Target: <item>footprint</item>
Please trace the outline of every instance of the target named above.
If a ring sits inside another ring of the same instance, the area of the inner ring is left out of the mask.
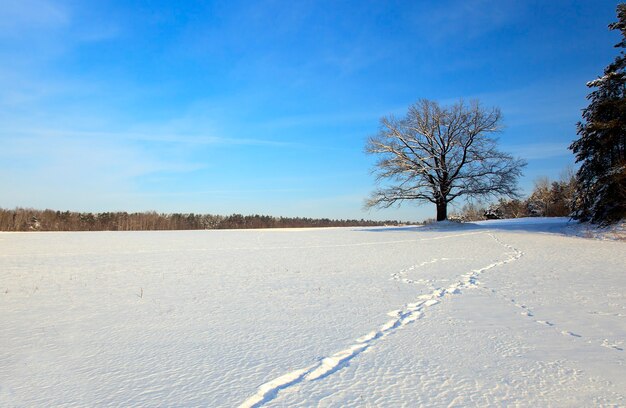
[[[623,351],[624,350],[621,346],[620,348],[617,343],[610,344],[608,339],[604,339],[601,345],[604,347],[609,348],[611,348],[619,351]]]

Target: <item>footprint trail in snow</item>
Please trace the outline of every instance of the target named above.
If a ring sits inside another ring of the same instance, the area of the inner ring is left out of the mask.
[[[517,308],[521,309],[520,315],[532,319],[535,323],[552,328],[553,329],[560,334],[564,336],[569,336],[583,340],[583,336],[572,331],[560,329],[558,325],[552,320],[546,320],[536,319],[535,314],[527,305],[519,302],[516,299],[503,295],[494,289],[483,286],[480,288],[491,294],[499,297]],[[599,345],[603,347],[619,351],[624,351],[624,347],[620,347],[622,343],[620,342],[612,342],[605,338]],[[586,341],[591,344],[592,340]]]
[[[416,302],[406,304],[402,309],[392,311],[387,314],[393,318],[376,329],[356,339],[354,344],[307,367],[290,372],[265,383],[258,387],[256,393],[240,404],[239,408],[253,408],[261,406],[277,397],[280,391],[299,384],[324,378],[332,374],[348,364],[348,362],[369,348],[376,342],[383,339],[393,332],[421,318],[425,309],[439,303],[442,298],[451,295],[460,294],[462,289],[477,287],[478,278],[481,273],[517,260],[523,255],[521,251],[499,240],[492,233],[487,234],[500,245],[508,250],[506,259],[498,261],[481,268],[472,270],[462,275],[458,281],[445,288],[438,288],[429,294],[419,296]],[[411,284],[420,282],[410,280],[403,277],[406,272],[433,263],[450,260],[453,258],[442,258],[427,261],[401,271],[392,275],[392,279],[398,280]]]

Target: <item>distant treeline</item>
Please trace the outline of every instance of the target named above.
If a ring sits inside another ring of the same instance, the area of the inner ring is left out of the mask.
[[[21,208],[11,209],[0,209],[0,231],[129,231],[152,230],[192,230],[217,229],[272,228],[324,227],[372,226],[393,225],[398,225],[398,221],[344,220],[318,219],[294,217],[277,217],[262,215],[247,215],[235,214],[227,216],[205,214],[183,213],[175,213],[169,214],[153,212],[104,212],[100,213],[41,210]]]
[[[541,177],[536,180],[534,189],[528,198],[522,199],[502,199],[488,207],[477,205],[473,203],[465,205],[459,213],[451,215],[450,219],[457,219],[463,221],[472,221],[488,219],[531,217],[569,217],[575,206],[575,192],[577,188],[577,181],[572,169],[568,168],[563,173],[560,180],[552,181],[546,177]]]

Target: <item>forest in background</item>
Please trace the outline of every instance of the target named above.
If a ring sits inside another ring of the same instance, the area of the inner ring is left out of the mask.
[[[370,226],[392,226],[414,224],[410,222],[401,222],[396,220],[376,221],[361,219],[340,219],[293,217],[277,217],[265,215],[251,215],[233,214],[228,216],[208,214],[184,213],[159,213],[154,211],[140,212],[103,212],[99,213],[46,210],[26,208],[4,209],[0,207],[0,231],[127,231],[237,229],[343,227]],[[491,204],[468,203],[458,212],[450,214],[449,219],[463,222],[491,219],[508,218],[569,216],[575,198],[576,178],[572,168],[566,168],[560,179],[552,181],[545,177],[538,178],[530,195],[524,199],[503,199]],[[426,220],[426,224],[435,220]]]
[[[195,230],[220,229],[290,228],[311,227],[342,227],[365,226],[399,225],[399,221],[345,220],[337,220],[325,218],[319,219],[296,217],[276,217],[264,215],[248,215],[234,214],[226,216],[208,214],[178,213],[137,212],[133,213],[121,212],[104,212],[100,213],[42,210],[24,208],[8,209],[0,209],[0,231],[133,231],[156,230]]]
[[[451,214],[450,219],[468,222],[489,219],[497,219],[531,217],[570,217],[576,199],[577,181],[573,168],[569,167],[562,172],[560,180],[551,180],[547,177],[540,177],[535,182],[534,189],[527,198],[511,199],[502,198],[498,201],[490,204],[468,203],[459,211]]]

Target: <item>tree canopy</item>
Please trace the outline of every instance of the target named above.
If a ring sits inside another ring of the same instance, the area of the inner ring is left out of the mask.
[[[626,46],[626,4],[618,4],[617,9],[618,21],[609,25],[609,29],[619,31],[622,39],[615,47],[621,49],[614,62],[606,67],[603,76],[587,83],[588,88],[596,88],[586,98],[591,102],[583,111],[583,120],[577,124],[579,137],[570,147],[581,165],[577,173],[577,186],[572,215],[575,219],[603,224],[613,223],[626,217],[626,56],[623,51]]]
[[[442,106],[433,101],[422,99],[410,107],[405,117],[398,119],[392,116],[381,118],[379,132],[368,139],[365,152],[379,156],[374,168],[379,187],[372,194],[365,207],[389,207],[407,200],[435,203],[437,210],[437,221],[447,219],[447,204],[459,197],[480,198],[502,196],[517,197],[517,181],[525,162],[497,150],[497,140],[492,136],[501,129],[501,114],[498,108],[484,109],[477,100],[469,103],[460,101],[450,106]]]

